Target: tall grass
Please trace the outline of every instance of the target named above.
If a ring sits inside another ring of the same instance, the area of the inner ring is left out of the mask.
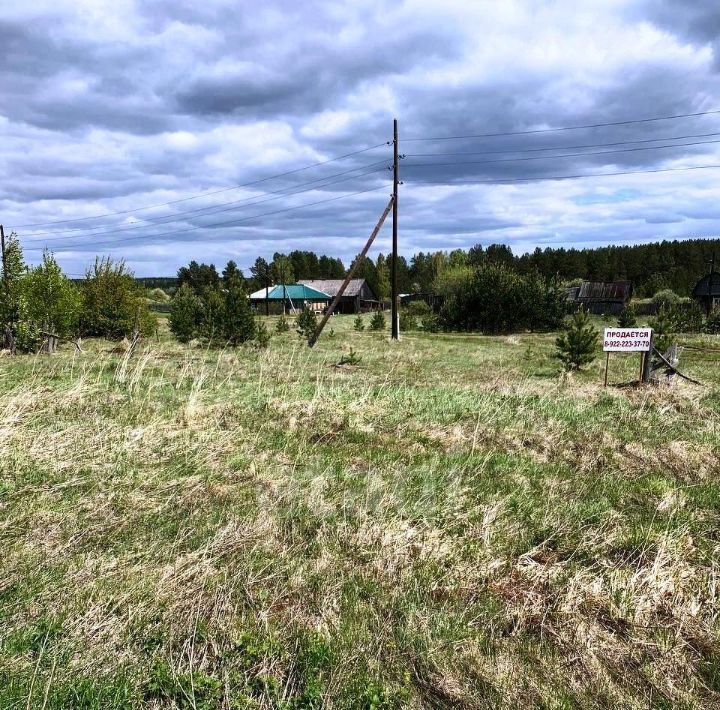
[[[712,707],[720,703],[720,648],[718,644],[719,430],[720,379],[715,364],[690,357],[685,365],[706,387],[685,384],[641,390],[602,388],[601,363],[567,380],[551,358],[552,336],[407,336],[393,345],[385,335],[352,332],[352,317],[332,320],[337,335],[308,350],[293,333],[274,337],[268,350],[206,350],[164,341],[139,348],[131,359],[99,341],[87,344],[87,353],[3,360],[0,367],[0,708],[534,707]],[[637,363],[618,357],[615,381],[632,378]],[[332,367],[351,346],[363,358],[355,367]]]

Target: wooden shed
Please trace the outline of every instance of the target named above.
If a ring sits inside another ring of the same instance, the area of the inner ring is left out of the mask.
[[[699,302],[708,314],[715,308],[720,307],[720,272],[711,271],[711,272],[699,280],[692,291],[692,297]]]
[[[628,281],[617,281],[613,282],[583,282],[579,287],[575,287],[569,290],[568,297],[575,303],[591,313],[600,315],[607,314],[617,314],[627,305],[632,297],[633,291],[632,283]]]

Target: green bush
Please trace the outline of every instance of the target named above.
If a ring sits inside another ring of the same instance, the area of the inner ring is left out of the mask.
[[[114,262],[109,258],[97,258],[92,269],[88,271],[82,290],[82,304],[80,328],[85,335],[100,336],[110,339],[120,339],[131,334],[137,323],[141,332],[146,334],[154,332],[157,326],[156,318],[149,312],[142,287],[136,282],[131,272],[127,271],[123,261]]]
[[[279,318],[276,323],[275,329],[278,334],[281,334],[289,331],[290,327],[288,320],[283,313]]]
[[[365,327],[364,322],[362,316],[358,314],[355,319],[354,322],[354,326],[353,326],[355,331],[360,332],[364,331]]]
[[[681,297],[672,290],[670,289],[664,289],[659,291],[652,297],[651,302],[661,307],[666,307],[676,305],[681,302]]]
[[[407,314],[415,317],[421,319],[432,312],[432,310],[428,304],[424,301],[412,301],[405,306],[404,310]]]
[[[296,318],[296,330],[299,335],[306,340],[310,341],[315,334],[317,327],[317,317],[314,311],[306,307]]]
[[[401,309],[399,317],[399,323],[400,331],[403,332],[413,331],[418,329],[418,324],[417,317],[409,312],[405,309]]]
[[[562,361],[565,370],[578,370],[594,361],[597,352],[598,332],[592,324],[588,313],[580,308],[567,322],[564,330],[556,339],[556,357]]]
[[[386,329],[386,320],[383,311],[375,311],[370,321],[370,330],[375,331],[382,331]]]
[[[222,336],[228,344],[235,346],[252,340],[256,335],[255,319],[251,309],[249,299],[245,291],[239,274],[235,273],[226,280],[224,294],[224,306],[222,310]]]
[[[556,286],[545,282],[536,274],[521,275],[503,265],[484,264],[477,268],[462,267],[445,274],[438,283],[439,293],[445,299],[439,315],[442,327],[448,330],[477,331],[493,334],[525,329],[536,330],[546,330],[558,328],[567,312],[568,303],[564,292]]]
[[[720,334],[720,308],[717,308],[712,311],[710,315],[706,320],[703,327],[703,332],[710,334]]]
[[[430,312],[422,318],[421,324],[424,331],[434,333],[440,331],[440,320],[438,315],[434,312]]]

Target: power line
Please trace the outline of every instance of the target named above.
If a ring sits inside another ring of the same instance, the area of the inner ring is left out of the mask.
[[[521,182],[538,182],[548,180],[578,179],[592,177],[626,176],[629,175],[659,173],[674,172],[720,168],[720,164],[709,165],[652,169],[645,170],[579,174],[565,175],[523,177],[517,178],[498,178],[482,180],[460,180],[444,184],[450,187],[458,185],[499,184]]]
[[[604,127],[647,123],[718,114],[720,113],[720,109],[683,114],[637,119],[581,125],[519,131],[461,135],[429,137],[403,138],[403,142],[434,141],[475,138],[487,138],[557,132],[572,130],[590,129]]]
[[[502,158],[483,161],[457,161],[449,163],[405,163],[403,167],[431,167],[436,166],[441,167],[471,165],[484,165],[508,162],[519,162],[539,160],[547,160],[561,158],[604,155],[672,148],[690,146],[713,144],[720,143],[720,139],[710,141],[701,141],[679,145],[645,146],[632,148],[616,149],[605,151],[583,152],[571,153],[556,155],[532,156],[525,156],[513,158]]]
[[[234,225],[262,217],[288,212],[334,201],[387,188],[386,184],[379,186],[314,202],[250,216],[242,219],[225,221],[182,230],[178,230],[157,234],[134,236],[118,241],[91,243],[90,246],[115,246],[140,239],[153,240],[159,237],[187,233],[217,227]],[[60,245],[60,251],[78,247],[88,246],[87,242]],[[23,251],[43,251],[48,245],[52,246],[52,242],[48,242],[42,247],[31,247]]]
[[[500,150],[486,151],[438,152],[428,153],[411,153],[405,154],[405,157],[461,156],[466,155],[490,155],[512,153],[528,153],[555,150],[567,150],[616,146],[643,143],[649,143],[663,141],[685,140],[695,138],[703,138],[720,136],[720,131],[710,133],[643,139],[605,143],[586,144],[563,146],[553,146],[530,148],[509,148]],[[679,148],[684,144],[678,144]]]
[[[209,192],[199,193],[195,195],[175,200],[132,209],[105,213],[103,214],[79,218],[17,225],[13,227],[16,229],[38,226],[45,226],[91,220],[110,216],[123,215],[154,208],[168,206],[254,185],[290,175],[334,162],[379,148],[388,145],[386,141],[385,142],[309,165],[238,185]]]
[[[379,168],[372,166],[385,165],[387,161],[383,160],[361,166],[357,168],[303,183],[280,190],[268,192],[263,194],[278,196],[261,199],[262,195],[198,209],[180,212],[152,220],[144,220],[145,224],[140,224],[109,228],[102,226],[82,229],[76,228],[65,230],[49,231],[32,233],[23,239],[30,240],[45,235],[52,235],[73,232],[81,232],[65,238],[98,236],[147,228],[153,225],[181,221],[184,216],[188,215],[203,216],[232,210],[237,208],[250,206],[330,186],[377,172]],[[342,176],[370,167],[374,168],[339,180],[331,179]],[[287,192],[295,187],[300,187],[318,182],[323,183],[305,189]]]

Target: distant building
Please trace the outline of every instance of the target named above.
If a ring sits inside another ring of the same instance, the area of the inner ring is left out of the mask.
[[[695,286],[692,292],[692,297],[701,304],[708,314],[713,308],[720,307],[720,272],[711,271],[711,273],[700,279]]]
[[[348,314],[359,313],[363,311],[382,309],[382,304],[365,279],[351,279],[336,308],[335,312]],[[334,298],[343,283],[343,279],[326,279],[324,280],[300,280],[299,283],[325,293]]]
[[[322,311],[330,302],[332,296],[317,289],[304,284],[282,284],[271,286],[267,289],[263,288],[253,293],[249,297],[252,305],[262,311],[267,300],[270,313],[280,313],[301,311],[306,307],[316,311]]]
[[[617,314],[627,305],[632,297],[633,291],[632,283],[628,281],[617,281],[615,282],[584,282],[578,287],[568,288],[568,298],[576,304],[593,314]]]

